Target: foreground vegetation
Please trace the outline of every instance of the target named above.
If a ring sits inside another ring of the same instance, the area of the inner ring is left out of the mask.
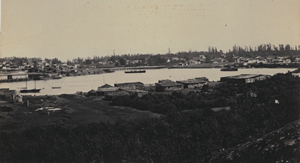
[[[299,118],[300,79],[289,74],[278,74],[267,80],[249,84],[230,85],[226,84],[213,89],[205,86],[201,92],[193,92],[186,94],[175,92],[169,95],[153,94],[140,98],[136,96],[122,97],[113,101],[113,105],[130,106],[142,110],[148,110],[165,115],[159,118],[125,121],[118,121],[114,124],[106,123],[93,123],[86,125],[80,125],[74,128],[67,128],[60,126],[37,127],[28,129],[22,132],[0,133],[0,157],[2,162],[207,162],[219,152],[246,142],[255,140]],[[231,110],[222,110],[215,112],[209,108],[229,106]],[[268,159],[273,161],[282,156],[268,155]],[[262,158],[252,158],[253,162]],[[239,161],[247,161],[241,157]]]

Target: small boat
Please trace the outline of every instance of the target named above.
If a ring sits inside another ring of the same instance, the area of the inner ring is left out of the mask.
[[[145,73],[147,71],[145,70],[133,70],[129,71],[123,71],[126,73]]]
[[[52,87],[52,89],[60,89],[62,87]]]
[[[238,71],[238,68],[223,68],[219,71]]]

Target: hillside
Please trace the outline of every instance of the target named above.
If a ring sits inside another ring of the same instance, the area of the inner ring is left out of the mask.
[[[241,145],[231,148],[219,153],[209,161],[213,162],[300,162],[300,152],[299,148],[300,138],[300,132],[299,128],[300,124],[300,120],[298,120],[288,124],[281,128],[270,133],[259,139],[251,141]]]

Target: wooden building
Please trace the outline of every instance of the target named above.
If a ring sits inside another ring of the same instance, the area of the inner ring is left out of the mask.
[[[179,90],[183,89],[183,85],[182,84],[166,79],[168,80],[159,80],[158,83],[155,83],[155,91],[161,92],[171,90]]]
[[[144,90],[144,84],[140,82],[130,82],[126,83],[118,83],[114,84],[114,86],[124,90],[136,90],[134,89]]]

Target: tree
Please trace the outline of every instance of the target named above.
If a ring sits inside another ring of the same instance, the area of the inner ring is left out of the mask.
[[[267,45],[267,50],[270,51],[272,50],[272,47],[270,43],[268,44]]]
[[[290,45],[288,43],[285,47],[285,51],[290,51],[291,49]]]
[[[53,61],[50,59],[45,58],[45,62],[47,63],[51,63]]]
[[[279,44],[279,49],[280,51],[284,51],[284,45],[283,44]]]
[[[73,63],[69,60],[67,60],[67,65],[72,65]]]
[[[55,57],[52,61],[52,64],[60,64],[62,62],[56,58]]]
[[[126,60],[123,58],[119,58],[120,65],[125,65],[126,64]]]
[[[86,59],[85,62],[85,64],[89,64],[88,65],[92,63],[91,59]]]
[[[152,56],[148,59],[148,63],[151,65],[158,65],[165,64],[167,60],[164,58],[163,58],[159,55],[154,55],[156,56]]]

